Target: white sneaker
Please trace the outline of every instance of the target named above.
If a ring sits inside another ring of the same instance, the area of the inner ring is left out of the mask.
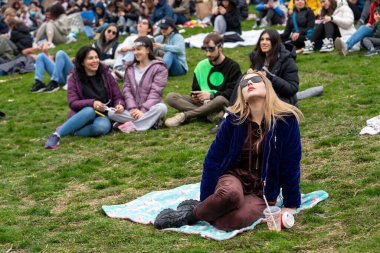
[[[67,82],[62,88],[62,89],[67,91],[68,86]]]
[[[334,51],[334,46],[333,39],[331,38],[327,38],[323,39],[323,44],[320,50],[320,52],[330,52]]]
[[[347,55],[349,51],[347,45],[342,39],[338,37],[339,38],[336,38],[335,42],[335,46],[338,52],[344,56],[346,56]]]
[[[174,117],[169,118],[165,121],[165,125],[170,128],[170,127],[174,127],[178,126],[186,120],[185,114],[182,111],[181,113],[177,113]]]
[[[49,42],[48,45],[48,49],[54,49],[56,47],[54,43],[53,42]]]
[[[77,41],[77,39],[73,37],[68,37],[67,42],[66,40],[66,44],[68,44],[73,43]]]
[[[311,40],[307,40],[303,43],[305,43],[305,46],[302,53],[305,54],[310,54],[314,52],[314,42],[309,41]]]

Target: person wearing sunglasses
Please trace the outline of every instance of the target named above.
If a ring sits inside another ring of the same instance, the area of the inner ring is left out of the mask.
[[[112,128],[110,119],[108,118],[106,109],[110,107],[115,109],[115,113],[123,113],[125,105],[124,100],[117,83],[108,70],[108,67],[100,63],[100,52],[95,48],[91,46],[84,46],[77,51],[75,58],[75,63],[73,71],[68,80],[68,85],[67,98],[70,111],[68,119],[51,134],[45,144],[45,148],[50,149],[56,149],[62,137],[69,135],[88,137],[96,137],[104,135],[110,132]]]
[[[164,122],[167,127],[175,127],[193,118],[202,117],[206,118],[210,121],[216,121],[222,118],[224,109],[228,102],[232,93],[241,74],[240,65],[223,54],[223,39],[218,33],[209,33],[204,39],[202,49],[206,53],[207,58],[198,63],[194,71],[191,95],[190,96],[178,94],[172,92],[167,95],[167,104],[181,112],[168,119]]]
[[[106,26],[104,30],[102,31],[98,40],[94,42],[93,47],[97,48],[100,52],[100,60],[104,63],[109,66],[113,66],[113,65],[115,61],[115,55],[117,48],[119,45],[118,39],[119,35],[119,32],[116,24],[108,24],[110,25]]]
[[[163,60],[168,68],[169,72],[169,76],[177,76],[184,75],[188,72],[188,67],[186,59],[185,43],[184,39],[182,35],[178,33],[178,30],[173,19],[169,17],[164,17],[166,18],[162,19],[159,25],[161,34],[155,38],[154,46],[156,55],[163,58]]]
[[[240,80],[237,91],[238,97],[234,105],[228,108],[228,115],[205,157],[200,189],[200,202],[196,200],[187,200],[179,204],[177,210],[167,209],[160,212],[156,218],[154,224],[157,229],[162,229],[190,225],[202,220],[208,222],[220,230],[231,231],[249,226],[263,216],[263,211],[266,207],[265,199],[270,205],[274,205],[282,189],[282,211],[294,212],[301,204],[300,183],[300,164],[302,150],[299,123],[303,116],[301,112],[294,106],[284,102],[279,98],[265,72],[260,72],[250,69]]]

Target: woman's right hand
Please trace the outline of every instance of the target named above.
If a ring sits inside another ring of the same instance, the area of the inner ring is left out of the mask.
[[[126,46],[121,48],[120,48],[118,52],[121,53],[122,53],[126,52],[130,50],[130,47]]]
[[[95,100],[93,104],[93,108],[98,111],[101,112],[105,112],[104,104],[102,102]]]

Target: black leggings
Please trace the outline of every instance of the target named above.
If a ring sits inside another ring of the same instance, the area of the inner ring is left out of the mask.
[[[311,40],[312,42],[316,42],[316,43],[320,42],[325,38],[336,40],[334,39],[341,36],[339,30],[338,26],[335,23],[331,22],[327,22],[326,24],[320,23],[315,29],[312,35]]]

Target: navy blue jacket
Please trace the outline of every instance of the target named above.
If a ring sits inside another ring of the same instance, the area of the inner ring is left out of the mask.
[[[281,119],[277,119],[267,134],[264,146],[262,170],[262,180],[264,183],[264,192],[268,201],[274,201],[278,196],[282,187],[283,203],[285,207],[299,207],[301,203],[301,196],[299,187],[300,179],[301,142],[298,122],[294,116],[286,116]],[[201,193],[200,198],[202,202],[209,196],[214,193],[218,179],[228,170],[235,168],[240,159],[242,149],[247,133],[247,122],[237,125],[238,119],[237,115],[229,114],[223,123],[205,159],[201,183]]]
[[[154,23],[164,18],[165,17],[169,17],[173,19],[174,19],[174,12],[172,8],[166,1],[167,0],[160,0],[153,10],[152,14],[150,18],[151,22]]]

